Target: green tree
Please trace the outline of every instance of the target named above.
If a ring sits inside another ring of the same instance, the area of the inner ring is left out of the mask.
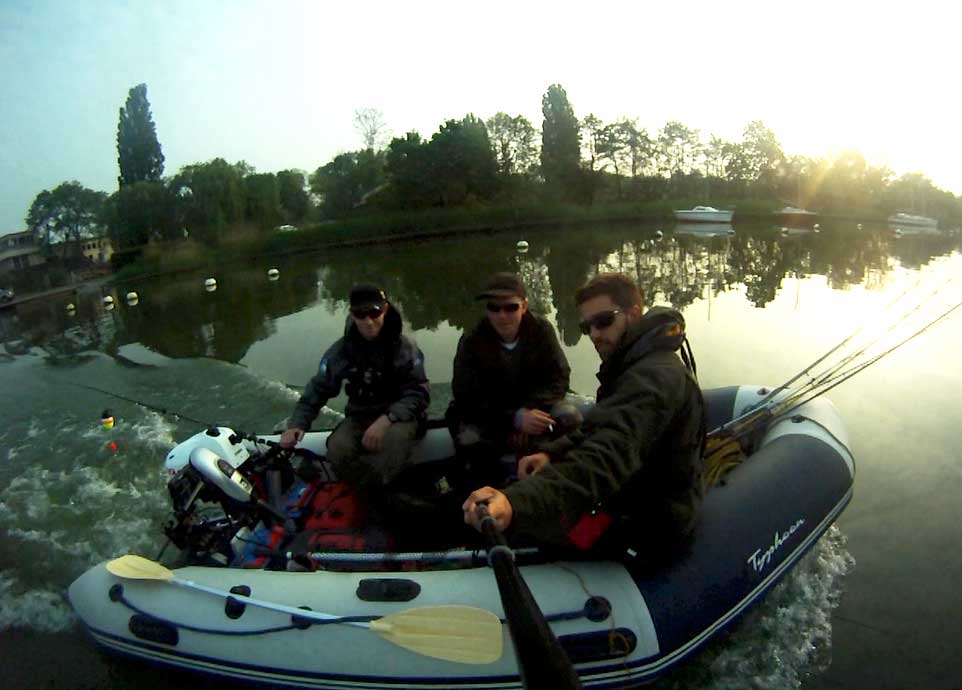
[[[503,112],[499,112],[486,121],[487,132],[496,155],[498,172],[502,175],[529,174],[538,169],[537,132],[533,125],[524,117],[520,115],[512,117]]]
[[[757,191],[767,195],[774,192],[777,173],[784,155],[773,132],[760,121],[752,121],[745,129],[743,135],[743,150],[748,177],[754,183]]]
[[[140,84],[130,89],[125,107],[120,108],[117,136],[118,161],[120,172],[118,180],[119,186],[144,181],[155,181],[161,178],[164,168],[164,158],[151,114],[147,94],[146,84]]]
[[[579,124],[565,91],[560,84],[552,84],[547,90],[542,99],[542,112],[544,117],[542,133],[541,168],[547,190],[553,196],[570,199],[576,194],[580,169],[580,149]]]
[[[217,244],[223,237],[228,227],[244,220],[246,209],[246,191],[243,177],[240,171],[250,167],[245,164],[230,164],[220,157],[209,162],[185,166],[171,181],[171,189],[178,199],[178,217],[192,236],[212,245]]]
[[[40,192],[30,206],[25,222],[49,255],[54,255],[56,246],[60,248],[60,259],[79,261],[81,254],[81,239],[99,234],[103,228],[101,223],[107,194],[86,188],[77,181],[63,182],[53,190]]]
[[[355,152],[350,152],[338,155],[329,163],[317,169],[310,179],[311,190],[322,198],[321,205],[322,214],[326,217],[333,218],[344,216],[361,203],[365,196],[384,183],[385,178],[384,165],[384,155],[371,149]]]
[[[461,120],[448,120],[433,136],[427,147],[433,187],[441,206],[457,206],[466,202],[491,199],[497,190],[497,164],[484,122],[470,113]]]
[[[143,181],[124,185],[109,198],[105,208],[104,219],[115,249],[120,250],[141,246],[152,240],[170,240],[178,237],[181,229],[177,227],[177,199],[163,181]]]
[[[245,176],[244,181],[246,192],[246,219],[264,230],[275,227],[281,220],[282,215],[278,182],[276,176],[270,173],[255,174]]]
[[[698,130],[691,129],[679,121],[668,121],[659,133],[657,144],[657,150],[660,172],[672,176],[691,173],[700,154],[700,139]]]
[[[418,133],[411,131],[403,137],[396,137],[389,144],[385,160],[386,175],[395,198],[394,206],[404,209],[422,207],[431,203],[432,191],[432,176],[430,155],[427,146]]]
[[[277,173],[278,192],[281,206],[285,220],[292,222],[300,222],[306,218],[310,209],[310,201],[307,192],[305,174],[299,170],[285,170]]]

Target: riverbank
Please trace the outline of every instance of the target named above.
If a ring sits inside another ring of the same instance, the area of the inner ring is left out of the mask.
[[[547,206],[460,208],[361,216],[347,219],[323,221],[291,231],[257,235],[228,236],[216,247],[187,240],[165,245],[150,245],[130,253],[114,276],[113,284],[160,275],[216,268],[246,260],[339,248],[398,242],[414,242],[468,235],[513,231],[571,230],[601,224],[635,223],[652,224],[674,224],[674,209],[693,207],[700,201],[682,199],[642,203],[584,206]],[[774,215],[780,206],[775,202],[741,201],[711,201],[720,208],[736,210],[735,223],[766,223],[774,221]],[[885,219],[858,215],[859,222],[884,222]]]

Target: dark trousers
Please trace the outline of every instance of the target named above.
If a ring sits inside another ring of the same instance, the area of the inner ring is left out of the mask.
[[[396,422],[390,425],[384,435],[382,450],[377,453],[371,453],[362,447],[361,440],[367,429],[374,420],[346,417],[336,428],[327,439],[327,459],[331,463],[338,478],[349,482],[366,492],[376,492],[393,482],[410,463],[412,450],[417,438],[418,422]]]

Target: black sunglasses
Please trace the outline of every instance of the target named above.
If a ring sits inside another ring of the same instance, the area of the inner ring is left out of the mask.
[[[592,328],[603,329],[610,327],[614,323],[616,315],[623,312],[619,309],[608,310],[601,312],[579,323],[579,329],[583,335],[589,335]]]
[[[486,308],[488,312],[496,313],[503,311],[507,313],[512,313],[517,312],[521,307],[521,303],[510,303],[501,304],[491,303],[487,303]]]
[[[360,320],[367,318],[374,320],[380,317],[384,310],[383,306],[377,305],[373,305],[369,307],[361,309],[351,309],[352,316]]]

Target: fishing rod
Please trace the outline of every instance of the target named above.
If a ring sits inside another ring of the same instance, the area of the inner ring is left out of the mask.
[[[800,406],[833,388],[859,373],[887,355],[896,350],[928,330],[960,308],[962,308],[962,300],[943,312],[937,317],[895,345],[866,361],[838,374],[833,378],[827,379],[823,384],[823,389],[792,405],[787,411]]]
[[[864,322],[845,338],[806,367],[784,383],[767,394],[757,405],[763,405],[778,395],[782,391],[787,389],[796,381],[837,351],[843,347],[860,333],[867,326],[867,322]],[[914,284],[910,286],[882,309],[882,313],[886,312],[904,297],[917,288],[922,278],[919,277]],[[944,288],[944,283],[939,289]]]
[[[740,454],[740,440],[758,430],[761,424],[775,417],[782,416],[820,396],[849,379],[930,329],[962,307],[962,300],[944,311],[917,330],[882,352],[861,363],[840,371],[840,367],[854,360],[852,356],[846,357],[840,365],[829,367],[827,375],[820,374],[810,382],[780,399],[775,400],[771,394],[734,419],[709,432],[705,458],[715,465],[710,472],[714,480],[739,461],[733,457]],[[859,350],[856,356],[861,356],[870,347],[878,342],[894,329],[890,328],[881,336]],[[917,306],[899,320],[896,325],[916,311]],[[778,388],[782,391],[788,390],[788,382]],[[824,354],[816,363],[825,359]]]
[[[784,383],[766,394],[763,398],[735,418],[717,427],[709,432],[709,438],[720,435],[745,422],[751,417],[757,415],[758,410],[783,406],[786,402],[831,383],[848,371],[839,372],[844,367],[863,355],[873,346],[880,342],[922,308],[926,303],[924,298],[907,311],[897,316],[880,335],[824,369],[814,374],[809,372],[851,341],[867,327],[865,322],[844,339]],[[907,294],[917,287],[916,283],[883,308],[883,312],[887,311]],[[924,326],[923,331],[940,321],[955,309],[954,307],[936,318]],[[795,390],[790,390],[793,383],[807,374],[810,379]],[[931,298],[955,278],[950,277],[925,298]],[[911,339],[910,337],[883,354],[887,354]],[[777,400],[778,395],[789,391],[787,395]]]
[[[833,380],[833,376],[841,370],[848,364],[864,354],[872,347],[882,341],[885,337],[922,308],[927,302],[921,301],[892,323],[877,337],[867,343],[859,349],[845,357],[812,379],[806,386],[814,388],[825,382]],[[937,288],[927,297],[932,298],[946,285],[954,279],[950,277],[943,285]]]

